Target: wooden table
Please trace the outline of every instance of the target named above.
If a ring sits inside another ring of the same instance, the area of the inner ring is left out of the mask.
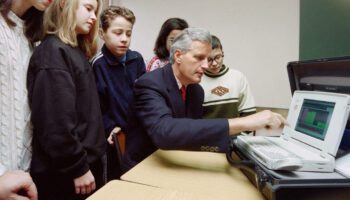
[[[132,183],[124,181],[115,180],[109,182],[103,187],[88,198],[87,200],[209,200],[211,199],[201,194],[196,194],[174,190],[168,189],[159,188],[145,185]]]
[[[229,200],[235,199],[254,200],[261,200],[265,198],[262,195],[240,170],[234,168],[229,165],[224,154],[205,152],[173,151],[165,151],[159,150],[150,156],[126,173],[121,178],[122,180],[157,187],[204,195],[210,199]]]

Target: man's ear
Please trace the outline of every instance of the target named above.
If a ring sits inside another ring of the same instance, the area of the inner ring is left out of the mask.
[[[98,34],[99,32],[99,36],[103,41],[104,39],[104,32],[102,28],[99,28]]]
[[[177,49],[176,51],[175,49],[174,56],[174,62],[180,64],[182,59],[182,52],[181,51]]]
[[[65,4],[65,0],[60,0],[60,3],[59,4],[61,9],[63,9],[63,8]]]

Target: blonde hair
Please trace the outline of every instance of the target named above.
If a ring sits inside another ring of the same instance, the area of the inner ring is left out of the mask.
[[[99,20],[97,20],[94,26],[88,34],[84,35],[77,35],[76,30],[76,14],[79,4],[79,0],[54,0],[46,10],[44,16],[43,26],[44,34],[52,34],[56,35],[61,41],[73,47],[79,46],[81,48],[88,58],[90,58],[96,53],[97,49],[97,40],[99,24]],[[96,0],[98,4],[96,12],[96,17],[98,17],[101,11],[101,0]],[[63,5],[63,8],[60,6]]]

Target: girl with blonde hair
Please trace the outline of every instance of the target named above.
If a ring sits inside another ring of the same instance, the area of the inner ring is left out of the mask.
[[[105,145],[104,132],[95,82],[93,72],[88,60],[96,51],[96,41],[98,26],[97,16],[99,15],[101,4],[100,0],[54,0],[44,14],[44,30],[45,36],[39,46],[35,49],[29,65],[27,84],[28,88],[30,108],[32,109],[33,137],[33,156],[31,166],[31,174],[38,190],[40,200],[85,199],[95,190],[103,185],[103,168],[101,158],[105,152]]]

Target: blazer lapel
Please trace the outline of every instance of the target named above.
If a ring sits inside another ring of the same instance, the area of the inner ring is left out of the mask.
[[[204,96],[204,92],[202,88],[199,84],[191,84],[187,86],[186,105],[186,116],[195,119],[202,118],[203,110],[202,103],[203,105]]]
[[[174,74],[172,69],[171,64],[169,64],[162,68],[164,69],[163,78],[165,84],[167,88],[167,90],[169,97],[170,106],[173,112],[173,117],[185,117],[186,115],[186,108],[185,104],[182,99],[181,94],[178,87]]]

